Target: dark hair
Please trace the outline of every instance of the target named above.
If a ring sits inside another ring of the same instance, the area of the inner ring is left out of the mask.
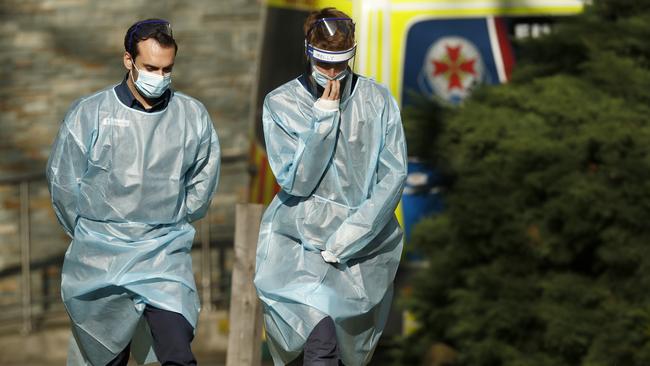
[[[163,19],[153,19],[140,20],[131,26],[126,33],[124,40],[124,45],[125,49],[132,57],[135,60],[139,52],[137,45],[140,42],[149,39],[155,39],[162,47],[174,47],[176,53],[178,50],[178,46],[173,36],[170,23]]]
[[[331,37],[327,36],[319,27],[313,28],[314,24],[320,19],[327,18],[349,18],[349,16],[343,12],[332,7],[328,7],[321,10],[311,12],[306,19],[303,26],[304,35],[308,43],[318,48],[334,51],[338,51],[350,49],[354,46],[354,29],[349,33],[338,33]]]

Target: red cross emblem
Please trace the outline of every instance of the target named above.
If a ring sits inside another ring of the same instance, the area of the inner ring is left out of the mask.
[[[466,58],[462,51],[462,46],[460,44],[454,47],[449,45],[445,45],[446,51],[446,55],[440,59],[432,61],[434,68],[433,77],[444,76],[447,81],[447,90],[450,91],[455,88],[463,90],[463,79],[468,75],[477,76],[475,68],[476,58]]]

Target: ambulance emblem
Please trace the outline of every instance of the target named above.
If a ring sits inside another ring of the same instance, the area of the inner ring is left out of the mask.
[[[422,71],[432,91],[440,97],[454,103],[460,102],[468,96],[473,87],[482,81],[484,72],[483,62],[480,53],[474,44],[466,39],[461,37],[452,36],[441,38],[431,45],[426,55]]]

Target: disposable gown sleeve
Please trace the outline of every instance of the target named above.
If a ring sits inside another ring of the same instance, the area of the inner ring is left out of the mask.
[[[269,163],[279,185],[286,192],[295,196],[309,196],[313,191],[323,175],[331,159],[336,142],[336,136],[340,119],[340,110],[324,110],[314,106],[311,120],[300,119],[296,113],[294,104],[271,101],[272,97],[268,95],[265,100],[263,108],[263,126]]]
[[[81,118],[79,102],[71,107],[66,115],[53,144],[46,168],[46,177],[54,211],[59,222],[67,234],[72,238],[78,217],[77,204],[80,192],[80,182],[87,169],[88,159],[88,152],[92,142],[93,136],[96,136],[96,125],[92,123],[91,118]]]
[[[355,213],[348,217],[328,239],[326,243],[327,255],[331,254],[340,262],[346,262],[367,246],[385,226],[394,215],[395,210],[400,200],[407,174],[407,156],[405,139],[398,106],[392,96],[388,96],[388,101],[381,118],[387,127],[383,146],[380,152],[376,172],[377,178],[368,198],[360,205]]]
[[[220,147],[217,135],[210,118],[206,111],[202,117],[202,121],[205,126],[199,147],[196,160],[187,173],[186,194],[185,200],[187,211],[187,217],[189,222],[193,222],[204,217],[210,205],[211,200],[217,188],[220,170]]]

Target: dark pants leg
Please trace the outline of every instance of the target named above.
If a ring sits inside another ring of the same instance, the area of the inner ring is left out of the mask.
[[[106,365],[108,366],[125,366],[128,364],[130,353],[130,342],[123,351],[119,354],[111,361]]]
[[[318,323],[309,336],[304,347],[304,365],[313,366],[339,366],[339,354],[334,323],[331,317],[326,317]]]
[[[154,351],[162,366],[192,366],[197,364],[191,349],[190,345],[193,339],[193,328],[181,314],[160,309],[147,305],[145,309],[144,314],[152,333]],[[130,354],[130,342],[126,348],[111,361],[106,366],[127,366]]]
[[[160,309],[147,305],[145,309],[144,314],[152,333],[154,351],[162,366],[189,366],[198,365],[191,349],[191,343],[194,337],[194,329],[186,319],[181,314]]]

